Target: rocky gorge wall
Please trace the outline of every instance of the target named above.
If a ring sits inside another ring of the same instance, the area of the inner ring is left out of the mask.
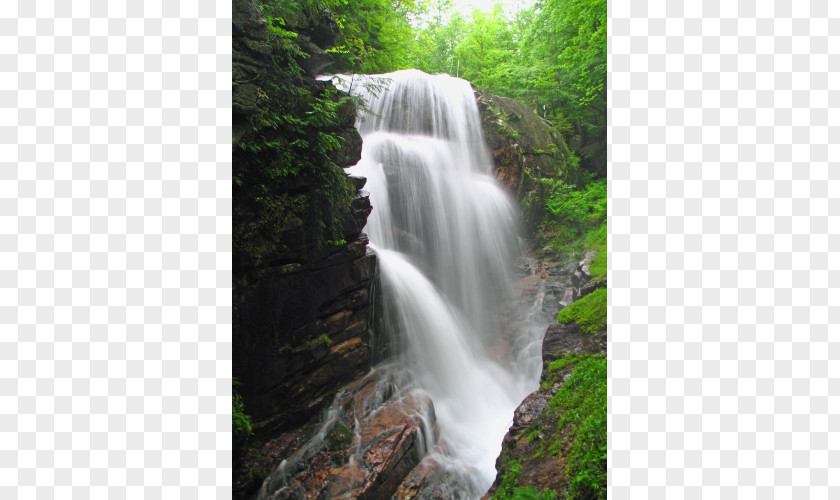
[[[298,37],[273,38],[267,21],[253,0],[233,0],[233,109],[234,177],[233,374],[253,425],[253,436],[234,445],[234,497],[251,497],[275,462],[260,465],[268,470],[256,471],[248,463],[249,452],[308,421],[332,401],[338,388],[363,376],[370,369],[371,354],[368,329],[376,258],[367,247],[368,239],[362,231],[371,208],[367,192],[362,190],[366,179],[346,176],[341,169],[357,163],[361,154],[361,138],[355,128],[355,106],[329,83],[316,81],[314,76],[330,59],[324,51],[333,46],[339,29],[327,10],[287,16],[284,28]],[[304,120],[320,111],[327,119],[311,125]],[[339,149],[324,144],[322,134],[336,139]]]

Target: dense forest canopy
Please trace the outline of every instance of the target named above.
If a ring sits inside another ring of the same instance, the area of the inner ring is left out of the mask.
[[[277,28],[282,26],[284,17],[309,9],[328,9],[336,18],[341,29],[338,47],[331,51],[335,62],[324,71],[375,74],[410,68],[416,68],[431,73],[445,73],[469,80],[478,88],[527,103],[562,132],[581,161],[581,166],[599,177],[606,176],[606,133],[607,115],[606,78],[607,0],[546,0],[497,3],[489,10],[476,9],[466,14],[453,0],[263,0],[263,10]]]

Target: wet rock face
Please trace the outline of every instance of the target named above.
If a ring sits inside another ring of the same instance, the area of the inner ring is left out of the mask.
[[[363,375],[371,366],[368,326],[375,257],[367,248],[368,238],[361,232],[372,209],[368,194],[360,190],[362,179],[347,179],[347,184],[357,186],[355,199],[340,214],[342,241],[316,242],[310,220],[318,198],[312,194],[322,187],[317,176],[289,175],[271,185],[265,199],[255,197],[254,190],[240,190],[234,201],[233,362],[248,414],[253,418],[256,441],[264,441],[300,425],[328,404],[337,389]],[[253,0],[233,0],[233,60],[234,140],[240,123],[247,132],[254,128],[250,120],[266,106],[251,94],[269,99],[263,91],[283,71],[268,42],[268,23]],[[300,34],[295,40],[312,55],[333,45],[339,32],[336,21],[328,11],[307,11],[287,17],[285,28]],[[355,106],[347,100],[336,111],[340,122],[333,131],[346,139],[331,158],[340,168],[356,164],[361,154],[361,138],[354,127]],[[303,77],[296,92],[271,96],[276,101],[321,95],[332,84]],[[233,167],[241,172],[263,171],[271,167],[271,156],[247,156],[235,147]],[[255,186],[265,179],[255,176],[239,179],[244,186]]]
[[[468,498],[477,497],[483,492],[464,492],[464,480],[450,470],[435,457],[428,457],[410,472],[394,494],[392,498],[403,500],[449,500],[459,498]]]
[[[346,498],[369,499],[390,498],[408,473],[419,463],[436,437],[433,406],[430,398],[423,393],[415,391],[398,393],[382,371],[375,371],[362,380],[345,388],[327,412],[323,426],[313,426],[319,434],[296,440],[298,448],[284,447],[285,459],[263,483],[259,493],[258,499]],[[290,440],[287,436],[278,439]]]
[[[476,94],[485,137],[492,154],[496,178],[515,199],[520,202],[520,219],[525,235],[532,235],[541,221],[544,210],[545,188],[539,180],[543,177],[561,177],[565,179],[575,174],[566,162],[570,154],[562,137],[550,130],[550,123],[535,114],[531,108],[513,99],[498,96],[478,90]]]

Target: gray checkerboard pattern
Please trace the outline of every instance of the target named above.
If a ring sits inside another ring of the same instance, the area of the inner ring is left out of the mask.
[[[50,1],[8,0],[0,8],[0,296],[0,499],[100,498],[228,498],[231,493],[230,461],[231,293],[230,1]]]
[[[610,498],[732,498],[840,498],[840,369],[840,309],[831,285],[840,279],[840,60],[840,1],[715,1],[612,2],[610,13],[610,289]]]

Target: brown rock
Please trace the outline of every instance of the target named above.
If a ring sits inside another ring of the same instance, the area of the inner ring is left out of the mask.
[[[334,451],[323,451],[313,456],[302,471],[284,481],[277,471],[262,486],[259,498],[275,500],[290,498],[338,498],[383,499],[391,497],[405,477],[422,459],[424,443],[422,414],[433,418],[434,413],[431,400],[423,393],[409,393],[389,402],[366,415],[354,414],[360,423],[350,449]],[[356,392],[350,400],[355,404],[366,396],[376,398],[376,390],[379,384],[375,378],[367,377],[363,383],[354,385]],[[353,448],[358,445],[359,453],[355,453]],[[361,408],[370,406],[362,403]]]

